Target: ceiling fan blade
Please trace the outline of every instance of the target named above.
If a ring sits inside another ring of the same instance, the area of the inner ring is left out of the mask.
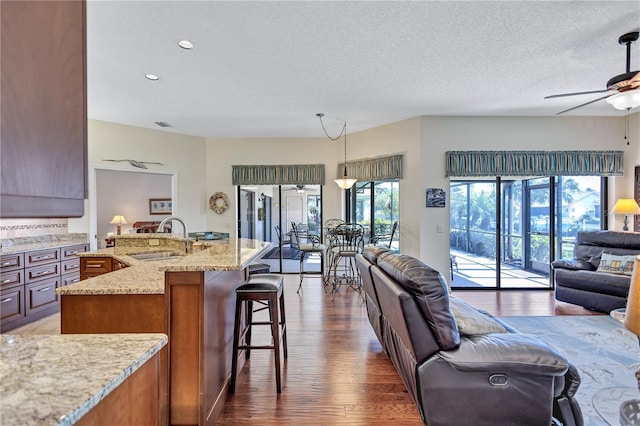
[[[600,93],[604,93],[609,91],[609,89],[604,89],[602,90],[591,91],[579,92],[571,93],[559,94],[547,96],[543,99],[559,98],[560,97],[572,96],[590,94]]]
[[[630,90],[636,87],[640,86],[640,72],[637,72],[633,77],[627,80],[623,81],[620,82],[616,84],[618,90],[629,87],[630,88],[626,90]]]
[[[608,96],[601,97],[582,104],[576,106],[560,112],[556,113],[556,115],[560,115],[573,110],[580,108],[599,101],[605,99],[611,95],[606,95]]]

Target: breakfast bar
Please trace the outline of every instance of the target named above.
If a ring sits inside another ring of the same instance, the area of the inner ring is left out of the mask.
[[[213,424],[221,411],[225,400],[230,373],[235,302],[235,289],[245,281],[248,266],[268,248],[271,244],[255,240],[233,238],[207,242],[199,251],[188,253],[178,251],[168,252],[166,246],[172,241],[182,248],[183,239],[159,234],[148,234],[142,237],[116,239],[116,247],[80,254],[85,261],[111,259],[120,266],[115,271],[92,277],[57,290],[61,300],[61,330],[62,334],[85,333],[166,333],[169,339],[167,347],[160,352],[160,405],[167,418],[160,418],[160,424],[202,425]]]

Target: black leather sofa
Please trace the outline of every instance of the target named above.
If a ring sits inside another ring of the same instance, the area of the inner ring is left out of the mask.
[[[631,275],[617,274],[597,270],[603,253],[620,256],[640,254],[640,234],[631,232],[599,231],[587,232],[581,231],[577,235],[573,259],[562,259],[552,262],[556,289],[555,296],[557,300],[579,305],[591,310],[607,312],[617,308],[625,307],[630,284]]]
[[[534,336],[519,333],[507,324],[449,295],[445,281],[441,274],[413,257],[394,253],[382,247],[366,247],[362,255],[357,255],[357,264],[362,277],[369,320],[382,345],[420,411],[424,423],[431,426],[444,425],[583,425],[580,407],[573,397],[580,383],[578,372],[563,356]]]

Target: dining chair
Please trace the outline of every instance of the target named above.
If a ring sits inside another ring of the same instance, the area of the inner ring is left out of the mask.
[[[294,222],[291,222],[292,228],[291,245],[292,247],[297,246],[301,253],[300,257],[299,272],[299,286],[297,292],[299,293],[302,288],[303,279],[305,274],[316,274],[316,272],[308,271],[304,271],[304,261],[307,256],[315,253],[320,255],[321,259],[321,269],[320,274],[324,279],[324,259],[325,245],[321,243],[320,238],[316,235],[303,234],[300,229],[299,225]]]
[[[347,285],[358,291],[361,291],[362,285],[361,278],[355,260],[356,254],[362,253],[364,246],[364,227],[356,223],[344,223],[339,225],[334,229],[329,250],[331,261],[330,265],[329,278],[333,300],[340,286]]]
[[[369,241],[369,245],[382,245],[379,243],[388,241],[387,248],[391,249],[392,243],[396,233],[398,229],[398,221],[395,221],[392,226],[389,232],[377,234],[372,237]]]

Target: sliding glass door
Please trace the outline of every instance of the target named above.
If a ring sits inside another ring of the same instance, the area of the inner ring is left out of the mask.
[[[297,273],[299,269],[301,253],[292,242],[292,222],[298,224],[305,232],[304,241],[312,235],[322,236],[322,185],[259,185],[257,186],[238,186],[238,229],[237,234],[243,238],[251,238],[272,243],[270,248],[257,262],[269,265],[273,273]],[[321,260],[319,255],[305,256],[304,263],[305,271],[321,272]]]
[[[466,181],[450,181],[451,205],[450,209],[451,287],[458,288],[526,288],[552,289],[550,262],[561,257],[571,257],[577,231],[606,229],[606,223],[602,220],[603,202],[604,197],[601,189],[606,187],[606,178],[577,176],[571,177],[564,176],[513,180],[498,179],[494,182]]]

